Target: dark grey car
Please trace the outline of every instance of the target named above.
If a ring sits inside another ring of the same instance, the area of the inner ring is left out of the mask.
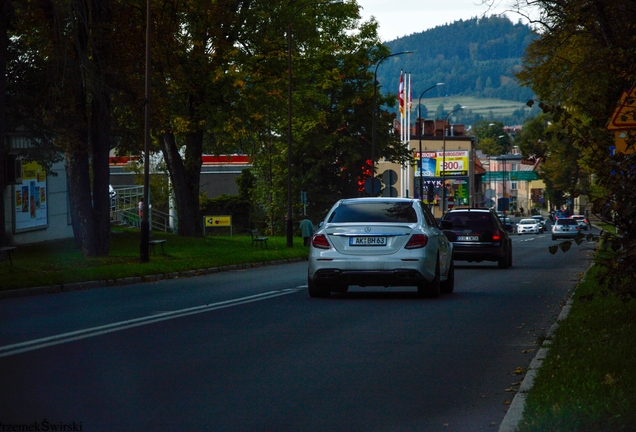
[[[512,266],[512,242],[507,231],[495,213],[488,209],[472,208],[470,209],[459,209],[448,211],[442,220],[453,224],[451,229],[444,228],[444,233],[453,245],[453,254],[454,260],[481,262],[482,261],[496,261],[499,268],[508,268]]]

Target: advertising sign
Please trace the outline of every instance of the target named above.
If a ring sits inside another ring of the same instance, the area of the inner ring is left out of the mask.
[[[22,162],[22,183],[14,185],[14,214],[15,228],[16,232],[26,230],[40,228],[44,228],[48,226],[47,200],[47,192],[46,173],[43,167],[36,162]]]
[[[415,152],[417,164],[415,172],[415,176],[430,177],[443,177],[467,176],[469,164],[469,150],[456,150],[448,151],[447,149],[445,156],[443,151],[437,151]],[[444,168],[441,167],[445,164]]]

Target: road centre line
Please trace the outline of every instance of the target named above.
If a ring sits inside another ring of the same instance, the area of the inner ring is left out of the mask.
[[[298,292],[302,287],[292,289],[286,289],[279,291],[272,291],[236,299],[223,301],[215,303],[152,315],[104,325],[37,339],[4,346],[0,346],[0,358],[70,342],[137,327],[164,321],[221,309],[250,303],[265,300]]]

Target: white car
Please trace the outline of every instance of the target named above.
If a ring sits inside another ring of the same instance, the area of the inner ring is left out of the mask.
[[[569,218],[576,220],[578,225],[581,230],[589,230],[590,225],[588,221],[584,215],[573,215]]]
[[[538,234],[542,232],[541,228],[538,221],[534,219],[521,219],[517,224],[517,232],[519,236],[526,233],[533,233]]]
[[[552,240],[556,240],[559,238],[574,238],[578,236],[580,231],[579,225],[575,219],[561,217],[555,221],[552,227]]]
[[[326,218],[312,238],[308,261],[308,292],[311,297],[328,297],[331,292],[345,293],[351,285],[362,286],[416,286],[420,297],[437,297],[442,292],[451,293],[454,288],[453,246],[440,229],[432,213],[420,200],[401,198],[357,198],[340,200],[332,207]],[[442,226],[450,226],[450,222],[442,222]]]

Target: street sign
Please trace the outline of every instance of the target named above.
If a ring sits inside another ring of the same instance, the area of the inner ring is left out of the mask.
[[[373,183],[373,190],[376,194],[380,192],[381,188],[381,184],[380,180],[374,177],[368,177],[365,181],[364,188],[365,192],[370,195],[371,193],[371,189]]]
[[[231,216],[227,215],[223,215],[225,216],[205,216],[204,219],[206,228],[207,227],[216,227],[231,226]]]
[[[502,211],[504,212],[509,211],[509,198],[499,198],[498,201],[497,207],[497,211]]]
[[[383,187],[381,195],[384,197],[398,197],[398,194],[397,189],[391,186],[388,186],[384,188]]]
[[[204,221],[204,235],[205,237],[207,228],[214,227],[214,228],[221,227],[230,227],[230,235],[232,235],[232,226],[231,215],[207,215],[203,217]]]
[[[390,186],[394,185],[397,181],[398,177],[396,172],[392,169],[388,169],[382,173],[382,181],[386,186]]]
[[[629,92],[623,92],[619,103],[606,127],[607,131],[628,130],[636,129],[636,86],[632,86]]]

